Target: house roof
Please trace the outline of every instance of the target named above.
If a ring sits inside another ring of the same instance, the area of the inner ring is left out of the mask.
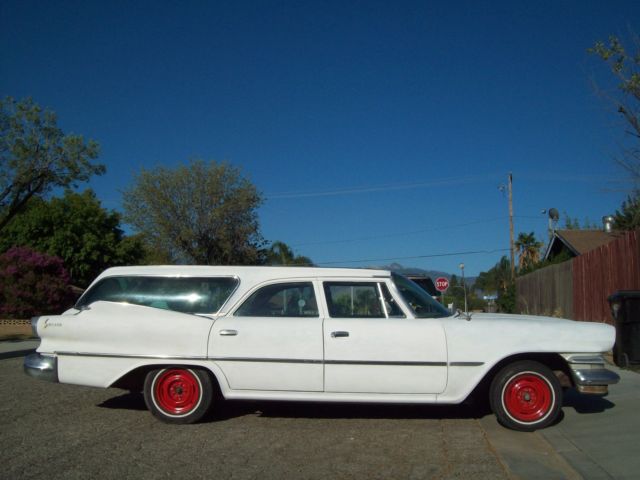
[[[621,235],[619,232],[615,232],[608,233],[601,230],[556,230],[549,244],[544,257],[546,259],[551,258],[559,253],[565,248],[570,252],[572,256],[578,256],[610,242]]]

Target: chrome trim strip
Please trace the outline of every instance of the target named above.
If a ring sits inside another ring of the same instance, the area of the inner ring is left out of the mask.
[[[346,360],[327,360],[323,363],[330,365],[376,365],[399,366],[447,366],[447,362],[414,362],[392,361],[360,361],[352,360],[354,361]]]
[[[400,366],[447,366],[446,362],[414,362],[392,361],[366,361],[344,360],[329,360],[293,359],[287,359],[283,358],[279,359],[271,358],[246,358],[240,357],[236,358],[230,357],[211,357],[210,360],[217,361],[253,362],[276,363],[296,363],[313,364],[336,365],[377,365]]]
[[[321,360],[309,359],[298,359],[276,358],[257,358],[235,357],[211,357],[208,359],[214,361],[218,361],[245,362],[268,363],[291,363],[314,364],[321,364],[325,363]]]
[[[590,355],[592,356],[584,355],[571,355],[566,358],[569,364],[591,364],[604,365],[606,360],[600,355]]]
[[[60,356],[80,356],[106,358],[126,358],[168,360],[191,360],[227,362],[281,363],[321,364],[328,365],[376,365],[399,366],[455,366],[464,367],[481,366],[485,362],[452,362],[448,365],[447,362],[423,362],[401,361],[379,361],[335,360],[299,359],[285,358],[260,358],[238,357],[213,357],[191,356],[149,355],[134,355],[114,354],[75,352],[54,352]]]
[[[53,352],[59,356],[79,356],[88,357],[111,358],[125,358],[148,359],[175,360],[208,360],[208,357],[202,356],[181,356],[159,355],[146,355],[124,354],[111,354],[99,353],[77,352]]]

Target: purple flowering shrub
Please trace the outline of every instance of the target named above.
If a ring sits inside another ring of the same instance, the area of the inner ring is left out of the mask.
[[[0,318],[29,318],[36,315],[53,314],[58,314],[73,305],[74,295],[70,287],[70,277],[60,258],[40,253],[25,247],[13,247],[0,256]]]

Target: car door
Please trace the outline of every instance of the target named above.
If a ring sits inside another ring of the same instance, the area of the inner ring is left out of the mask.
[[[254,290],[231,315],[216,320],[211,333],[209,355],[221,368],[231,389],[282,391],[323,391],[323,358],[322,319],[318,310],[316,287],[312,281],[290,281],[265,284]]]
[[[445,334],[439,319],[431,318],[413,318],[406,313],[392,295],[386,281],[353,281],[338,280],[323,282],[323,295],[326,302],[328,315],[324,320],[325,392],[400,394],[436,394],[444,391],[447,381],[447,358]]]

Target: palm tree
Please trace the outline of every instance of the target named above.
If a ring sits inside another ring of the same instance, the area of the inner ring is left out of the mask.
[[[295,255],[292,249],[285,243],[281,241],[274,241],[267,251],[267,264],[272,265],[301,265],[314,266],[312,261],[309,257]]]
[[[475,282],[474,287],[482,290],[486,293],[497,293],[499,294],[506,291],[511,281],[511,274],[510,261],[506,256],[502,256],[502,258],[489,270],[485,272],[481,272]],[[453,284],[453,280],[449,283]]]
[[[515,247],[517,248],[519,256],[519,261],[518,265],[520,270],[528,268],[539,262],[540,258],[540,249],[543,245],[543,243],[536,240],[534,232],[527,233],[520,233],[515,243]]]

